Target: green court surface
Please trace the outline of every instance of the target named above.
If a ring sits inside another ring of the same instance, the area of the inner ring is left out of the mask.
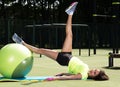
[[[112,51],[111,49],[104,49],[100,50],[102,49],[97,50],[97,54],[95,55],[93,55],[93,50],[91,50],[91,56],[88,56],[88,50],[86,49],[82,49],[81,52],[81,56],[79,56],[79,52],[78,49],[74,49],[73,51],[73,55],[77,56],[78,57],[82,60],[89,65],[90,69],[93,68],[98,68],[104,70],[105,70],[108,75],[110,79],[111,80],[105,81],[101,81],[85,80],[87,81],[79,80],[73,80],[57,81],[41,82],[39,82],[27,85],[22,85],[21,82],[0,82],[0,87],[16,87],[14,86],[19,87],[120,87],[120,59],[114,59],[114,68],[108,68],[108,53]],[[48,58],[42,55],[41,59],[39,56],[41,55],[34,54],[34,62],[33,67],[29,74],[26,76],[52,76],[62,72],[67,72],[67,67],[63,66],[61,66],[55,62],[55,61]]]

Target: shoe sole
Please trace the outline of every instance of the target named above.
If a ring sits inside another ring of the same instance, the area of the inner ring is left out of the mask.
[[[73,6],[78,4],[78,2],[74,2],[64,11],[66,12],[72,8]]]

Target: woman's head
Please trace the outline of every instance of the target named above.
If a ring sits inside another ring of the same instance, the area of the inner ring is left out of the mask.
[[[109,78],[105,73],[103,70],[97,69],[93,69],[89,71],[88,74],[88,78],[91,79],[98,80],[99,81],[108,80]]]

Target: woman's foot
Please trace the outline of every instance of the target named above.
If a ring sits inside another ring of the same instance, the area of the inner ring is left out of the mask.
[[[12,35],[12,40],[17,43],[20,44],[22,44],[23,41],[15,32],[13,36]]]
[[[79,2],[74,2],[64,11],[69,15],[73,15],[74,12],[78,3]]]

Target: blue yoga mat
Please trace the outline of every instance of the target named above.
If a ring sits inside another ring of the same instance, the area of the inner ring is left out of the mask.
[[[26,76],[22,78],[8,79],[10,78],[0,77],[0,82],[7,81],[5,82],[10,81],[16,81],[29,80],[46,80],[44,79],[48,78],[53,76]]]

